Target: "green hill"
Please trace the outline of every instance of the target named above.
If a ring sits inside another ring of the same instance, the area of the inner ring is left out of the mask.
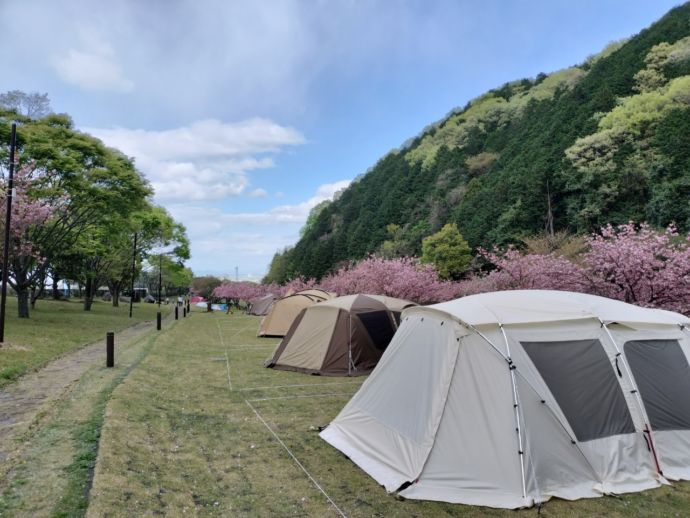
[[[507,244],[550,227],[579,233],[591,231],[604,224],[645,220],[659,227],[675,222],[681,230],[690,230],[690,4],[684,4],[627,41],[615,43],[578,66],[506,84],[483,95],[429,127],[398,150],[389,153],[331,203],[322,204],[312,214],[297,245],[275,256],[267,279],[281,281],[296,275],[320,277],[343,260],[362,258],[373,252],[402,255],[419,254],[422,238],[438,230],[446,223],[454,221],[472,247]]]

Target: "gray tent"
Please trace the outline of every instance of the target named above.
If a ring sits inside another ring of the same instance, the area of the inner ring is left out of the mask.
[[[275,301],[276,301],[280,298],[277,296],[272,294],[268,294],[264,296],[250,301],[251,305],[248,311],[248,314],[253,315],[263,316],[268,314],[272,307]]]
[[[575,499],[638,491],[681,479],[690,481],[690,319],[674,312],[642,308],[600,297],[568,292],[525,290],[475,295],[433,306],[405,309],[401,326],[371,376],[321,435],[392,493],[411,499],[424,499],[505,508],[527,507],[554,498]]]

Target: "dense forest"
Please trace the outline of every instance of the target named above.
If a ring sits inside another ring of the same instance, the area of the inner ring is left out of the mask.
[[[674,222],[680,230],[690,231],[690,3],[674,9],[648,29],[625,41],[616,42],[578,66],[506,84],[469,102],[380,160],[368,173],[355,181],[332,202],[323,203],[313,210],[296,245],[275,255],[266,281],[283,282],[298,275],[320,278],[345,260],[359,259],[373,253],[389,256],[421,255],[422,239],[436,232],[445,224],[454,222],[472,248],[517,243],[524,237],[546,231],[591,232],[608,223],[645,222],[659,228]]]

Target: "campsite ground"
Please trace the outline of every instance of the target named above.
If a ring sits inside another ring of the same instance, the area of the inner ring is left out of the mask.
[[[325,378],[262,368],[278,340],[255,338],[258,317],[202,312],[199,308],[189,318],[168,322],[160,334],[151,329],[118,343],[115,369],[103,369],[101,356],[83,374],[15,443],[23,445],[1,483],[0,516],[155,516],[361,516],[535,516],[537,510],[505,511],[432,502],[404,501],[390,495],[340,453],[318,437],[317,427],[329,423],[364,380],[360,378]],[[547,516],[687,516],[690,505],[690,484],[684,483],[642,493],[573,502],[557,501],[546,503],[540,514]],[[92,463],[98,454],[90,492]]]
[[[195,313],[156,340],[142,364],[115,391],[108,405],[89,508],[89,516],[118,515],[123,508],[133,515],[294,516],[356,516],[515,516],[515,512],[429,502],[400,500],[388,494],[349,460],[318,437],[318,427],[329,423],[364,380],[360,378],[330,378],[266,369],[261,364],[271,353],[278,340],[255,338],[258,318],[218,313]],[[572,502],[554,501],[543,506],[542,516],[582,515],[617,516],[686,515],[690,506],[690,484],[680,484],[644,493]],[[518,514],[536,515],[534,508]]]

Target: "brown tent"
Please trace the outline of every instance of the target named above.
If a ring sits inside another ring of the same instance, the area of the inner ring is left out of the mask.
[[[321,290],[304,290],[276,301],[269,312],[262,320],[257,335],[261,337],[284,337],[291,325],[302,309],[312,305],[329,299],[335,297],[336,294]]]
[[[276,350],[272,358],[266,363],[266,367],[316,374],[338,376],[350,376],[363,375],[371,372],[395,333],[397,326],[393,311],[381,299],[386,300],[393,308],[402,308],[416,305],[408,301],[367,295],[350,295],[322,302],[303,309]]]
[[[265,295],[265,296],[252,300],[250,309],[248,310],[248,314],[253,315],[257,315],[262,316],[268,314],[275,301],[279,299],[277,295],[269,294]]]

